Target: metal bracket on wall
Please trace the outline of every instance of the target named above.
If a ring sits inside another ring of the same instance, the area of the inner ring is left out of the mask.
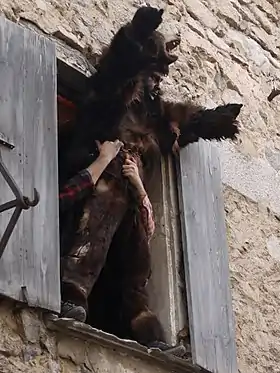
[[[0,172],[11,189],[14,195],[15,195],[15,199],[0,205],[0,213],[8,210],[12,208],[15,208],[14,212],[12,216],[0,241],[0,258],[1,258],[5,249],[9,239],[21,214],[22,210],[27,210],[31,207],[36,206],[39,202],[40,197],[38,192],[34,187],[34,198],[35,199],[31,200],[27,197],[23,196],[20,190],[15,181],[4,164],[0,152]]]

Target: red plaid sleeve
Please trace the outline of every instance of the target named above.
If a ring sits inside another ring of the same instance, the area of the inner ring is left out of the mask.
[[[94,185],[91,176],[87,170],[83,170],[76,175],[68,181],[60,191],[59,196],[60,211],[63,212],[67,210],[73,206],[76,202],[81,200],[89,196],[93,191]]]
[[[144,224],[145,229],[149,242],[152,237],[154,233],[155,229],[155,224],[153,215],[153,211],[151,203],[147,195],[146,195],[142,201],[139,207],[140,212],[142,220]]]

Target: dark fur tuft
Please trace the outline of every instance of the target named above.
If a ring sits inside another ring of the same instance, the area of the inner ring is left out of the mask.
[[[181,132],[178,143],[182,147],[190,143],[196,142],[201,138],[207,140],[214,140],[230,139],[234,140],[239,132],[238,123],[236,119],[241,109],[242,105],[234,104],[229,104],[224,106],[220,106],[214,109],[201,110],[193,114],[185,125],[181,125]]]

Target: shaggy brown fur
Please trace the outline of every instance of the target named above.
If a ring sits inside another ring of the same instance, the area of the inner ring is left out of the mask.
[[[61,216],[61,242],[62,254],[67,256],[73,245],[78,247],[75,237],[84,209],[84,203],[90,207],[89,217],[83,224],[90,233],[88,239],[93,247],[98,246],[98,251],[103,253],[102,259],[92,256],[89,264],[94,268],[100,268],[90,286],[93,290],[89,298],[89,321],[93,325],[126,338],[133,338],[147,346],[156,340],[164,341],[163,331],[156,317],[148,308],[148,301],[144,285],[150,274],[150,257],[148,243],[128,184],[121,174],[121,168],[124,155],[128,151],[137,156],[142,173],[144,182],[150,179],[155,165],[159,160],[160,154],[175,153],[178,149],[202,138],[219,140],[225,138],[234,139],[239,130],[236,120],[242,105],[231,104],[208,110],[189,103],[180,103],[164,102],[161,96],[160,83],[163,75],[168,74],[170,65],[178,58],[170,53],[177,43],[166,43],[163,35],[155,31],[162,21],[163,11],[150,7],[142,7],[136,13],[132,21],[120,29],[99,61],[96,72],[89,80],[88,94],[80,110],[78,121],[71,134],[68,133],[67,141],[61,141],[60,156],[60,179],[61,183],[92,162],[99,155],[93,139],[102,141],[120,138],[125,144],[124,149],[109,166],[101,179],[110,186],[104,205],[83,201],[71,215]],[[98,228],[105,236],[110,224],[115,225],[115,231],[110,230],[110,242],[97,244],[96,238],[101,233],[90,230],[90,221],[107,209],[107,199],[112,198],[121,191],[117,185],[122,185],[122,201],[127,207],[123,215],[117,215],[114,221],[107,219]],[[64,288],[64,299],[75,301],[72,296],[74,289]],[[87,307],[87,294],[84,302]]]

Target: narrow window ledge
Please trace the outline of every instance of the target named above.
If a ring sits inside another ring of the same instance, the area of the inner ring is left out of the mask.
[[[206,373],[207,371],[192,363],[190,358],[184,358],[184,359],[174,355],[172,351],[165,352],[155,348],[149,349],[134,341],[121,339],[113,335],[94,328],[87,324],[65,318],[60,318],[52,314],[47,314],[45,317],[45,323],[48,329],[76,338],[97,344],[105,348],[120,350],[128,355],[148,361],[148,360],[158,364],[170,368],[172,372],[201,373]]]

